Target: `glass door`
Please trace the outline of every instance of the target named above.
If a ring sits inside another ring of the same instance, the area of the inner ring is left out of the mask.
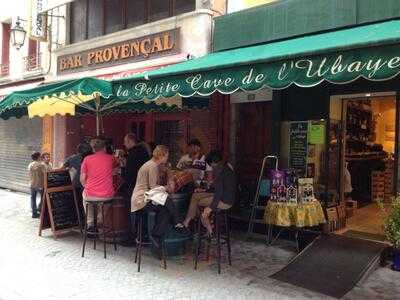
[[[327,208],[338,204],[344,199],[343,182],[344,175],[345,157],[344,153],[345,145],[346,112],[347,100],[337,97],[332,97],[330,103],[329,133],[328,136],[328,151],[327,160],[328,170],[327,179],[326,202]]]

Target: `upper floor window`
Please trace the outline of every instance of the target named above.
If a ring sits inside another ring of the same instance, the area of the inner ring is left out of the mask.
[[[106,34],[112,33],[126,28],[130,28],[144,24],[195,10],[195,4],[196,0],[76,0],[71,4],[70,13],[70,43],[74,43]]]
[[[70,41],[76,43],[84,40],[88,37],[86,35],[87,33],[87,0],[77,0],[71,5],[70,14]]]
[[[149,7],[149,13],[150,21],[155,21],[167,18],[172,15],[171,12],[171,1],[150,0]]]
[[[8,76],[9,74],[10,51],[10,31],[11,25],[7,23],[0,23],[2,28],[1,27],[2,32],[1,51],[0,72],[0,77]]]

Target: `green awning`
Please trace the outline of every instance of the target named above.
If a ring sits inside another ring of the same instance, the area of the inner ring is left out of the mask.
[[[128,99],[138,101],[145,99],[156,99],[160,97],[171,97],[177,95],[188,97],[195,95],[209,95],[217,91],[224,94],[229,94],[239,90],[251,91],[266,87],[273,89],[283,89],[293,84],[302,87],[310,87],[315,86],[324,81],[336,84],[345,84],[361,78],[373,81],[387,80],[396,76],[400,70],[400,19],[385,22],[307,36],[272,43],[213,53],[202,57],[112,82],[115,95],[121,99]]]
[[[85,115],[97,113],[103,115],[113,113],[119,113],[172,112],[191,110],[203,110],[209,108],[209,98],[203,97],[196,97],[184,98],[178,97],[177,101],[171,102],[170,97],[167,102],[164,98],[157,101],[131,101],[128,99],[121,99],[113,96],[110,82],[94,78],[88,77],[75,80],[71,80],[46,84],[30,89],[12,92],[0,102],[0,118],[7,119],[14,117],[19,118],[28,115],[31,117],[50,115]],[[100,96],[97,105],[95,99],[97,94]]]
[[[54,115],[59,114],[64,115],[68,113],[74,115],[76,107],[81,107],[89,111],[96,111],[94,100],[98,95],[100,99],[106,99],[107,105],[110,106],[116,101],[121,101],[120,99],[114,100],[111,84],[107,81],[89,77],[80,79],[57,82],[48,84],[44,84],[34,88],[25,90],[12,92],[3,99],[0,103],[0,117],[6,119],[10,117],[20,117],[26,115],[31,117],[35,116]]]

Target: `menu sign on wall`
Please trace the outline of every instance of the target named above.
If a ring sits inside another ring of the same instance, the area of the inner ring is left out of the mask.
[[[291,122],[289,132],[290,136],[289,155],[289,167],[298,171],[299,178],[306,176],[307,166],[308,141],[308,122]]]
[[[57,70],[58,74],[64,74],[83,71],[93,69],[134,62],[176,54],[180,53],[179,46],[179,28],[162,32],[130,40],[107,45],[77,53],[59,56],[57,60]]]

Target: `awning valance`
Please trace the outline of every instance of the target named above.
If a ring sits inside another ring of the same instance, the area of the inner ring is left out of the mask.
[[[362,77],[368,80],[377,81],[387,80],[396,76],[400,71],[400,20],[393,20],[384,22],[302,37],[271,43],[214,53],[202,57],[130,77],[113,81],[113,92],[119,98],[139,101],[143,99],[156,99],[160,97],[171,97],[177,95],[184,97],[190,97],[194,95],[209,95],[217,91],[224,94],[230,94],[240,89],[247,91],[255,90],[265,87],[273,89],[283,89],[293,84],[302,87],[313,87],[324,81],[339,84],[345,84]]]
[[[53,116],[57,114],[63,115],[68,114],[75,115],[75,107],[82,107],[90,111],[95,111],[97,110],[93,101],[98,95],[100,98],[109,99],[113,95],[111,85],[108,81],[88,77],[78,79],[46,84],[30,89],[12,92],[3,99],[0,103],[0,118],[19,117],[26,115],[30,117],[48,115]],[[110,103],[111,100],[106,102]]]

